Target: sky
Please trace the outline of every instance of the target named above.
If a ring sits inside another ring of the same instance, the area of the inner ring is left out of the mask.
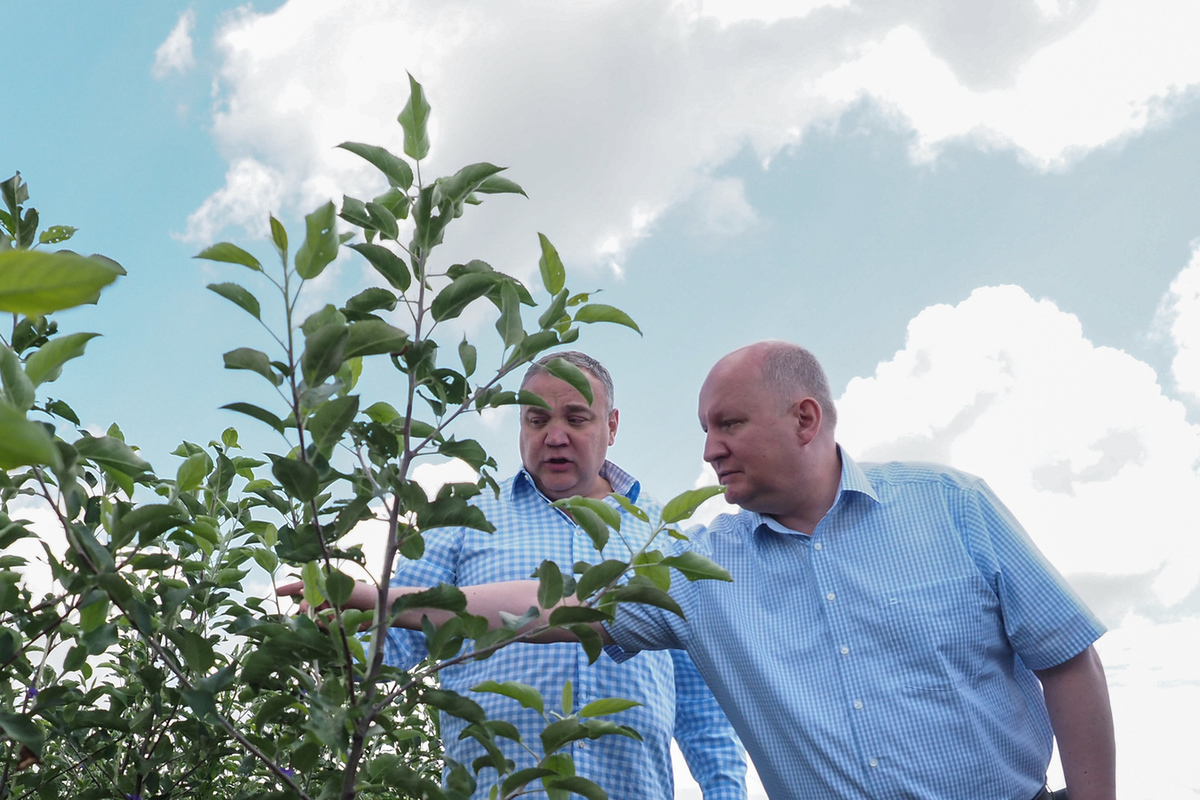
[[[1097,646],[1108,672],[1117,729],[1121,797],[1176,800],[1200,794],[1191,740],[1174,721],[1200,719],[1200,187],[1200,5],[1187,0],[633,0],[553,2],[326,0],[69,3],[3,3],[6,49],[16,70],[0,131],[0,171],[20,170],[45,223],[78,226],[73,248],[117,258],[129,272],[96,306],[60,314],[62,329],[103,333],[50,389],[98,431],[115,421],[162,474],[175,470],[171,449],[183,438],[204,444],[235,424],[247,446],[280,448],[251,422],[218,407],[239,400],[271,402],[255,376],[222,370],[221,352],[267,343],[248,317],[203,287],[247,274],[191,258],[213,241],[232,240],[265,258],[267,213],[283,218],[298,240],[302,216],[329,199],[377,194],[383,186],[365,163],[335,145],[351,139],[402,150],[396,116],[407,97],[407,72],[423,83],[433,109],[427,177],[482,160],[505,166],[529,197],[492,197],[456,222],[443,249],[444,264],[478,257],[526,282],[539,299],[537,232],[546,233],[568,263],[568,285],[631,313],[643,335],[615,326],[587,328],[579,343],[613,371],[622,423],[611,456],[661,499],[707,482],[694,398],[709,366],[729,350],[768,337],[804,344],[825,363],[839,408],[838,441],[858,460],[916,459],[943,462],[984,477],[1110,629]],[[363,262],[344,256],[308,289],[305,310],[341,300],[369,284]],[[517,468],[515,412],[465,422],[509,474]],[[479,312],[446,329],[446,342],[491,336],[491,319]],[[382,400],[399,385],[382,370],[363,385]]]

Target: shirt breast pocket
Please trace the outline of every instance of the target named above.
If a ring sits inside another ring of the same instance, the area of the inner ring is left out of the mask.
[[[986,630],[994,627],[998,604],[986,582],[979,575],[968,575],[895,589],[886,598],[886,614],[888,633],[892,654],[899,664],[898,681],[909,688],[939,691],[952,690],[974,679],[985,668]]]

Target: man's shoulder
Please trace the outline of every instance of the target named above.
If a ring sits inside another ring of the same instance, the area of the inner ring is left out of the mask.
[[[943,488],[951,490],[973,490],[981,484],[981,479],[973,474],[939,463],[915,461],[865,462],[859,465],[867,478],[875,489],[884,487]]]

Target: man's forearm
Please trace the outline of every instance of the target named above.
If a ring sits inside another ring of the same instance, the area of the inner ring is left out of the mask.
[[[501,611],[519,617],[533,607],[538,607],[537,596],[539,582],[531,580],[483,584],[459,587],[466,597],[468,613],[483,617],[488,621],[489,629],[495,630],[504,626]],[[405,610],[393,618],[392,626],[420,630],[422,617],[428,617],[433,624],[439,626],[454,616],[453,612],[418,607]],[[548,642],[579,641],[567,629],[551,629],[531,640],[540,643]],[[394,603],[400,596],[425,590],[420,587],[390,587],[389,592],[389,604]],[[549,614],[543,609],[539,616],[523,627],[521,632],[546,624]],[[600,623],[594,623],[590,626],[599,634],[604,644],[612,644],[611,638]]]
[[[1058,746],[1069,797],[1073,800],[1113,800],[1115,796],[1115,742],[1110,702],[1103,667],[1094,649],[1090,647],[1077,656],[1057,666],[1036,673],[1042,684],[1047,708]]]
[[[521,617],[532,607],[537,607],[538,582],[531,580],[493,583],[459,587],[466,597],[468,613],[483,617],[488,621],[489,629],[498,629],[504,626],[501,612]],[[454,616],[454,612],[431,608],[415,607],[406,609],[391,619],[391,626],[421,631],[422,617],[428,617],[435,626],[440,626]],[[363,610],[375,610],[378,598],[378,590],[374,585],[360,582],[355,585],[349,597],[341,607]],[[574,635],[562,628],[548,631],[532,640],[537,642],[578,641]],[[389,587],[386,600],[390,608],[401,596],[426,591],[429,587]],[[304,589],[303,583],[299,581],[279,586],[276,593],[286,596],[301,597]],[[543,610],[540,615],[521,629],[525,631],[546,623],[549,615]],[[591,625],[606,645],[613,643],[606,630],[598,622]],[[570,597],[563,602],[570,603]]]

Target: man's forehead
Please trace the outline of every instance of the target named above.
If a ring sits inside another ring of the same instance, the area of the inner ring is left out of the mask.
[[[585,408],[589,407],[582,394],[571,384],[549,373],[539,373],[524,384],[523,388],[536,394],[555,405]],[[599,379],[586,370],[580,370],[587,377],[592,390],[594,405],[603,406],[606,400],[604,386]]]

